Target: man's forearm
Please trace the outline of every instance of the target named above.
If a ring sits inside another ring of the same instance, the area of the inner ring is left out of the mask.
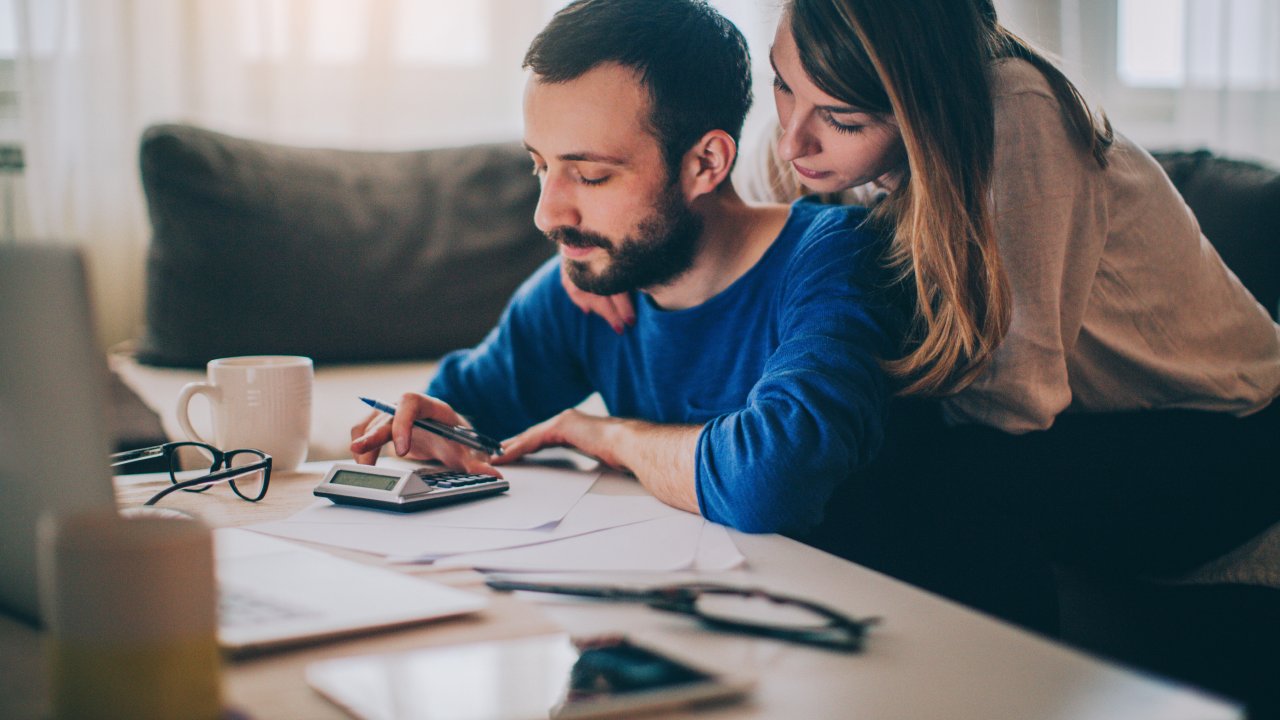
[[[698,513],[695,458],[698,438],[702,428],[695,425],[671,425],[624,419],[608,419],[606,431],[602,435],[601,459],[631,472],[657,498],[667,504],[691,512]]]

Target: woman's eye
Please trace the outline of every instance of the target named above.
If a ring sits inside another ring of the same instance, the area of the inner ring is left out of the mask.
[[[582,184],[590,186],[596,186],[601,185],[609,179],[608,175],[597,178],[590,178],[583,176],[579,176],[579,180]]]
[[[773,85],[774,89],[785,94],[791,94],[791,90],[779,76],[775,75],[773,79]]]
[[[852,124],[842,123],[838,121],[831,115],[827,114],[824,119],[836,132],[844,134],[853,134],[861,132],[865,129],[865,125],[857,124]]]

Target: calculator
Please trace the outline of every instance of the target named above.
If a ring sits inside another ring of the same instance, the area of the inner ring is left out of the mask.
[[[340,504],[403,512],[412,512],[491,496],[508,491],[509,483],[505,480],[488,474],[476,474],[436,467],[396,468],[343,463],[335,463],[326,474],[322,482],[313,490],[313,494]]]

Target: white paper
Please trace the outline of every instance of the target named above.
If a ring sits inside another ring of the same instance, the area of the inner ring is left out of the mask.
[[[434,565],[445,567],[471,567],[487,570],[541,572],[576,571],[637,571],[660,572],[691,568],[697,554],[700,536],[705,522],[700,516],[686,513],[608,529],[542,544],[489,552],[454,555],[437,561]]]
[[[529,530],[514,530],[446,527],[388,521],[383,513],[365,514],[375,522],[361,524],[278,521],[253,525],[252,530],[276,536],[329,545],[386,556],[398,562],[422,562],[457,553],[484,551],[541,543],[656,518],[680,512],[663,504],[649,496],[609,496],[588,494],[581,499],[563,521],[548,527]]]
[[[528,465],[510,465],[500,469],[510,484],[509,490],[496,496],[414,513],[401,513],[335,505],[326,500],[292,515],[285,523],[319,523],[330,525],[345,523],[364,525],[374,523],[387,527],[399,525],[414,527],[437,526],[446,527],[524,530],[546,526],[560,521],[587,492],[599,476],[600,472],[583,472],[562,468]]]
[[[745,558],[737,548],[724,526],[706,521],[699,542],[697,552],[693,565],[693,570],[704,571],[725,571],[737,568],[745,564]]]

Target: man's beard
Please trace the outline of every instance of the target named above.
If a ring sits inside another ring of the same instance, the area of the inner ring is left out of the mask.
[[[608,295],[665,285],[675,280],[692,266],[699,246],[702,228],[701,219],[684,203],[676,186],[672,185],[664,192],[652,214],[639,224],[635,235],[628,236],[621,242],[613,242],[604,236],[567,227],[553,229],[545,234],[554,243],[581,247],[600,247],[609,254],[609,263],[597,274],[586,261],[568,260],[566,267],[570,280],[579,288],[593,294]]]

